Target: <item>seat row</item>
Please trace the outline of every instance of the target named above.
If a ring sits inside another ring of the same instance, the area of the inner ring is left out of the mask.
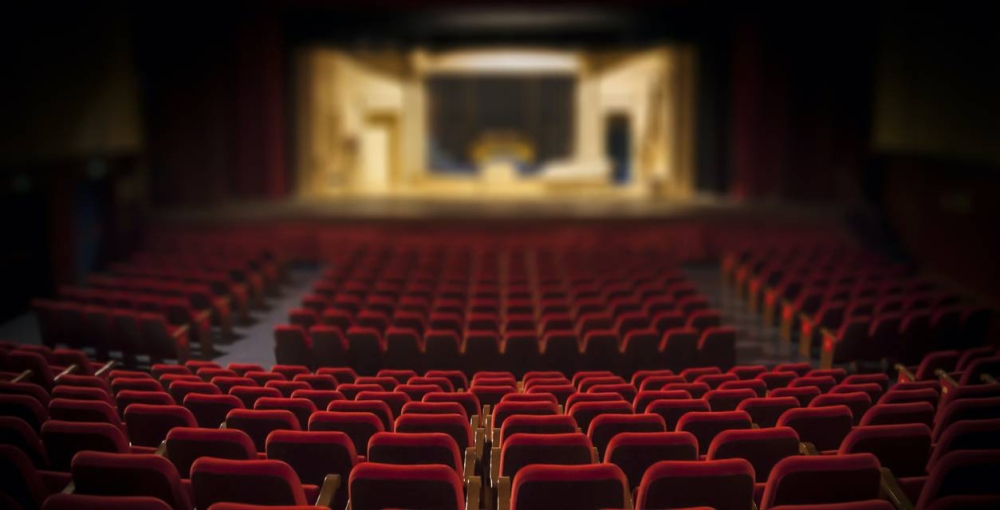
[[[167,360],[187,361],[192,355],[192,339],[198,342],[200,352],[211,352],[212,341],[208,316],[190,309],[183,301],[159,301],[162,310],[149,311],[98,306],[69,301],[55,301],[36,299],[33,304],[46,345],[65,345],[75,348],[93,350],[100,358],[109,358],[111,352],[118,353],[120,362],[132,367],[138,363],[137,356],[147,356],[151,364]]]
[[[747,253],[729,255],[724,277],[736,288],[737,294],[746,296],[752,311],[762,312],[766,324],[779,323],[782,341],[787,344],[798,343],[800,355],[806,358],[817,356],[823,368],[846,362],[891,360],[912,364],[929,352],[942,349],[964,349],[983,345],[994,314],[992,310],[934,280],[915,275],[907,267],[883,263],[862,252],[839,258],[813,252],[779,252]]]
[[[677,470],[682,468],[684,472],[705,475],[718,469],[718,465],[712,465],[700,459],[707,454],[709,462],[726,458],[721,452],[727,448],[748,452],[739,455],[752,456],[753,451],[762,452],[789,451],[776,449],[776,442],[784,441],[800,448],[798,443],[807,439],[821,451],[828,451],[823,436],[838,428],[849,431],[839,445],[838,455],[855,455],[853,448],[865,449],[857,445],[867,443],[869,449],[876,445],[883,448],[875,453],[881,463],[897,463],[899,454],[913,450],[916,426],[909,425],[901,430],[897,425],[879,426],[863,426],[851,429],[853,421],[851,409],[843,405],[836,405],[829,407],[813,407],[784,412],[779,419],[778,428],[753,429],[749,413],[742,411],[725,411],[721,410],[689,411],[682,413],[675,423],[668,425],[669,421],[649,408],[679,400],[689,400],[663,395],[649,403],[644,414],[632,414],[632,406],[637,412],[642,404],[637,399],[631,404],[625,403],[620,394],[610,400],[573,399],[574,395],[569,395],[564,402],[567,414],[562,414],[553,401],[557,402],[555,394],[531,391],[541,383],[535,382],[556,378],[555,374],[535,373],[520,382],[522,388],[529,386],[527,392],[512,391],[505,393],[492,409],[485,406],[481,412],[483,418],[478,422],[485,431],[476,437],[482,437],[493,450],[491,455],[484,453],[479,456],[489,458],[484,466],[491,474],[491,487],[497,488],[497,496],[503,501],[504,473],[513,474],[513,486],[519,486],[534,477],[528,476],[521,477],[521,470],[525,469],[524,473],[531,473],[535,462],[550,463],[563,459],[562,455],[576,448],[587,452],[588,460],[583,464],[591,464],[596,459],[614,457],[615,441],[623,442],[621,473],[634,473],[624,492],[625,496],[629,495],[628,487],[636,487],[634,480],[639,479],[640,495],[642,485],[653,466],[637,470],[627,462],[637,459],[637,452],[662,451],[658,443],[649,441],[665,441],[664,445],[674,445],[676,450],[690,449],[692,442],[697,456],[685,460],[683,465],[667,471],[672,474],[660,483],[679,483]],[[332,430],[342,432],[358,452],[366,452],[370,462],[373,457],[382,459],[381,454],[372,452],[373,437],[380,433],[381,418],[371,412],[360,412],[356,411],[347,412],[339,411],[313,412],[308,414],[309,431]],[[252,444],[254,449],[270,456],[270,443],[272,435],[281,433],[282,428],[295,429],[301,420],[290,410],[276,410],[272,408],[249,411],[229,411],[225,417],[226,431],[231,433],[242,429],[248,438],[256,438],[243,442]],[[410,416],[410,421],[422,422],[425,427],[437,428],[449,422],[446,418],[449,414],[462,417],[457,407],[436,405],[428,401],[421,409],[413,403],[403,404],[410,407],[409,411],[404,410],[395,421],[393,431],[404,434],[426,434],[428,429],[406,429],[406,416]],[[190,419],[183,425],[171,425],[171,415],[184,410],[176,406],[161,406],[138,404],[129,404],[125,414],[146,415],[145,427],[158,428],[167,438],[167,456],[170,457],[170,434],[183,435],[184,428],[193,426]],[[812,377],[817,378],[827,377],[834,380],[842,374],[820,375],[802,375],[784,370],[797,370],[804,372],[803,367],[786,367],[776,372],[759,372],[758,367],[741,367],[732,374],[721,374],[719,370],[693,370],[683,376],[684,380],[701,380],[707,386],[706,377],[739,374],[747,377],[757,372],[757,377],[768,374],[795,374],[795,380]],[[565,380],[568,385],[588,391],[584,395],[600,398],[607,398],[614,392],[590,391],[600,386],[600,379],[610,377],[605,374],[576,374],[575,381]],[[416,446],[407,442],[413,439],[401,437],[397,439],[379,439],[375,444],[386,441],[387,446],[418,448],[422,451],[438,443],[428,438],[422,438]],[[750,467],[751,493],[770,501],[761,484],[759,472],[753,462],[737,455]],[[474,378],[471,387],[476,388],[478,384],[492,386],[501,379],[508,381],[513,377],[509,374],[499,374],[481,373]],[[454,422],[465,426],[465,434],[444,433],[456,445],[461,444],[455,438],[463,439],[466,446],[470,444],[470,429],[477,421],[460,419]],[[730,503],[741,499],[736,498],[727,503],[711,499],[710,492],[702,492],[692,497],[702,503],[728,509]],[[657,377],[671,377],[665,373],[655,374],[638,374],[636,382],[642,385]],[[68,426],[74,427],[58,420],[46,425],[56,436]],[[657,503],[648,503],[652,507],[674,506],[674,502],[667,495],[667,500],[652,499]],[[411,382],[412,374],[396,373],[397,382]],[[216,448],[223,442],[216,437],[202,442]],[[121,379],[137,379],[129,374],[115,374],[112,383]],[[731,435],[732,446],[724,447],[727,441],[721,441],[724,445],[716,446],[726,434]],[[113,435],[122,434],[117,427],[104,428],[104,432]],[[426,454],[402,454],[402,458],[428,458]],[[170,376],[166,367],[159,367],[160,379]],[[312,454],[318,446],[315,440],[306,440]],[[366,436],[359,424],[368,424],[373,431]],[[989,431],[993,431],[995,437],[995,422],[987,428],[984,436],[989,438]],[[850,380],[846,376],[839,384],[857,384],[856,380]],[[994,404],[977,408],[994,411],[999,408]],[[232,369],[251,370],[243,374],[253,373],[254,367],[234,367]],[[561,423],[569,423],[571,428],[553,429],[548,427],[559,427]],[[130,434],[144,427],[136,425],[128,428]],[[538,433],[556,434],[560,437],[553,436],[531,437]],[[54,451],[59,452],[59,446],[66,444],[54,440]],[[278,373],[294,370],[289,367],[278,367]],[[683,393],[683,390],[662,389],[657,391]],[[744,494],[740,489],[734,492],[726,491],[727,495]],[[751,446],[740,448],[739,444],[750,440]],[[67,455],[60,456],[62,465],[67,465]],[[619,406],[618,401],[631,408],[623,414],[624,406]],[[863,436],[850,442],[846,439],[855,435]],[[518,499],[515,493],[511,497],[516,508]],[[775,476],[773,469],[770,475],[764,476],[763,481]],[[647,495],[645,500],[639,495],[637,501],[648,501],[651,496]],[[442,407],[451,407],[445,415],[436,414],[446,410]],[[212,370],[210,366],[201,366],[198,370]],[[466,451],[466,460],[476,454]],[[597,457],[591,454],[593,447],[597,447]],[[586,436],[573,430],[587,430]],[[753,441],[765,441],[754,448]],[[304,455],[308,459],[316,459],[317,455]],[[131,451],[137,447],[133,446],[118,453]],[[913,391],[908,389],[898,390],[894,389],[885,395],[897,391]],[[412,420],[416,416],[426,416],[421,420]],[[919,432],[929,431],[925,424]],[[723,481],[712,476],[711,479],[717,483]],[[230,466],[237,474],[241,469]],[[186,381],[180,380],[170,384],[180,384]],[[186,401],[197,394],[185,396]],[[631,433],[640,437],[636,438],[626,435]],[[248,460],[258,458],[248,454]],[[564,461],[571,464],[580,463],[576,461]],[[442,458],[456,458],[453,454]],[[710,406],[724,401],[713,401]],[[369,417],[360,421],[361,415]],[[357,440],[359,435],[367,440]],[[341,447],[346,444],[341,437]],[[767,448],[761,448],[761,444],[767,444]],[[791,388],[800,387],[790,383]],[[899,445],[908,445],[908,450]],[[740,469],[745,474],[749,472],[745,469]],[[448,475],[454,480],[457,475]],[[357,503],[352,495],[352,504]],[[747,378],[738,380],[760,380]],[[518,431],[517,426],[526,427]],[[892,443],[896,447],[885,447]],[[393,377],[386,373],[383,377]],[[253,407],[258,407],[259,399]],[[553,430],[563,430],[559,434]],[[70,460],[70,468],[75,461]],[[937,444],[941,447],[942,438]],[[935,449],[938,454],[943,450]],[[272,467],[269,471],[279,470]],[[400,428],[400,419],[404,422]],[[842,458],[836,462],[845,462]],[[606,471],[611,468],[599,468]],[[903,432],[910,432],[909,437]],[[856,445],[848,448],[847,444]],[[421,415],[429,412],[435,414]],[[956,426],[952,425],[949,432]],[[384,433],[380,438],[387,437]],[[505,456],[504,448],[508,449]],[[351,485],[353,487],[353,473]],[[629,478],[623,477],[628,482]]]
[[[531,331],[508,332],[502,338],[498,333],[469,331],[463,337],[452,329],[430,329],[421,337],[414,329],[389,327],[384,336],[377,329],[351,326],[344,335],[338,326],[317,325],[306,331],[302,326],[280,325],[274,329],[276,360],[282,364],[297,364],[315,367],[350,366],[361,374],[372,375],[382,368],[460,370],[470,375],[478,371],[507,368],[519,376],[534,370],[554,370],[568,375],[582,369],[609,370],[630,374],[636,371],[664,366],[679,370],[686,367],[711,365],[729,368],[736,364],[736,333],[731,327],[706,327],[702,332],[695,328],[677,327],[660,332],[652,328],[631,331],[622,338],[612,330],[594,330],[581,337],[571,330],[552,330],[540,337]]]

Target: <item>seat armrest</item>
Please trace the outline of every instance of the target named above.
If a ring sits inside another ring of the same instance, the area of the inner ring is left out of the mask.
[[[328,509],[333,509],[332,505],[341,484],[341,478],[339,474],[328,474],[324,479],[316,502],[316,506]]]
[[[482,428],[481,423],[480,415],[472,415],[470,418],[470,427],[473,429]]]
[[[498,445],[500,442],[500,430],[497,428],[491,428],[491,435],[490,433],[491,440],[491,444]]]
[[[480,497],[482,485],[480,477],[476,476],[465,476],[466,501],[465,510],[480,510]]]
[[[937,375],[941,383],[942,387],[942,393],[946,393],[950,389],[958,386],[958,382],[946,371],[942,369],[935,369],[935,375]]]
[[[828,328],[821,328],[820,333],[821,343],[819,368],[827,369],[832,368],[834,356],[836,349],[837,341],[836,334]]]
[[[601,459],[600,459],[598,450],[596,447],[592,447],[592,463],[597,464],[601,463]]]
[[[464,466],[464,476],[467,478],[475,475],[475,469],[477,461],[476,452],[476,447],[469,447],[465,449]]]
[[[809,442],[799,442],[799,451],[801,455],[814,456],[819,455],[818,451],[814,444]]]
[[[110,360],[99,369],[94,374],[99,377],[103,377],[107,373],[118,363],[114,360]]]
[[[511,481],[510,477],[503,477],[498,480],[497,489],[497,510],[510,510],[511,485]]]
[[[501,453],[500,447],[493,447],[491,451],[491,455],[489,468],[490,478],[490,486],[495,489],[499,483],[500,475],[500,463],[499,461]]]
[[[913,510],[914,506],[905,493],[894,476],[888,468],[883,467],[881,470],[882,475],[880,485],[882,496],[886,498],[897,510]]]
[[[61,492],[61,493],[66,494],[73,494],[75,491],[75,483],[71,480],[66,486]]]
[[[188,333],[189,326],[185,324],[186,325],[179,325],[174,328],[171,332],[171,336],[178,339],[182,337]]]
[[[485,429],[481,428],[475,428],[474,431],[474,438],[476,453],[476,457],[478,461],[482,460],[486,442]]]
[[[164,457],[166,456],[166,452],[167,446],[166,440],[163,440],[157,448],[154,453],[154,454],[158,456]]]
[[[908,367],[901,363],[896,363],[894,366],[898,374],[898,382],[906,382],[915,381],[915,375],[910,371]]]
[[[71,364],[64,370],[53,378],[57,382],[62,376],[71,374],[75,372],[78,368],[76,364]]]
[[[998,383],[996,379],[993,375],[989,374],[981,374],[980,378],[983,383],[996,385]]]
[[[805,313],[799,313],[798,315],[800,323],[800,329],[799,340],[799,355],[807,360],[811,357],[812,342],[813,334],[802,334],[808,324],[810,331],[812,328],[812,318]]]
[[[32,375],[33,371],[29,369],[26,369],[11,380],[11,382],[17,383],[18,382],[24,382],[28,380]]]

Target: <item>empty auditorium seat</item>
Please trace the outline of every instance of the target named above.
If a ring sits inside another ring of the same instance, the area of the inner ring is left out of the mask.
[[[430,464],[447,466],[462,476],[466,471],[463,459],[466,452],[459,450],[458,446],[452,438],[446,434],[440,433],[383,433],[376,433],[369,441],[367,461],[378,463],[401,465]],[[470,476],[474,467],[471,463],[468,468]]]
[[[627,432],[638,433],[644,433],[666,432],[666,426],[662,417],[655,414],[622,415],[618,414],[603,414],[593,418],[587,430],[587,434],[598,453],[599,458],[603,458],[608,445],[616,435]]]
[[[676,425],[676,431],[689,432],[697,438],[699,446],[699,455],[706,454],[714,438],[724,430],[742,430],[751,428],[752,424],[749,414],[741,411],[704,412],[699,411],[692,411],[681,416]]]
[[[204,457],[195,461],[191,468],[191,480],[196,508],[207,508],[217,502],[249,503],[272,506],[283,505],[308,505],[305,491],[298,477],[290,466],[281,461],[269,460],[236,461],[232,460]],[[317,505],[329,508],[332,491],[324,491],[320,501],[316,501]]]
[[[860,422],[859,426],[886,425],[920,423],[930,426],[934,424],[935,412],[934,408],[929,402],[912,402],[914,403],[886,404],[880,403],[873,406],[865,413]]]
[[[350,476],[349,485],[350,501],[352,510],[377,510],[387,508],[431,508],[460,510],[466,506],[462,478],[452,469],[446,466],[428,465],[393,465],[373,463],[362,463],[355,467]],[[470,508],[478,508],[478,490],[470,490],[470,499],[473,503]]]
[[[256,387],[248,387],[238,386],[230,389],[228,394],[239,398],[243,403],[244,408],[252,409],[256,401],[260,398],[266,397],[279,398],[283,396],[279,390],[274,388]]]
[[[264,410],[234,409],[228,413],[225,422],[226,428],[243,431],[251,438],[258,452],[266,451],[266,439],[269,433],[275,430],[300,430],[299,421],[292,412],[285,410]]]
[[[142,496],[153,497],[167,503],[173,510],[191,510],[193,507],[176,468],[169,460],[157,455],[124,454],[83,451],[73,458],[71,470],[75,494],[106,496]]]
[[[676,431],[678,423],[683,416],[692,412],[707,412],[711,411],[709,403],[703,399],[686,399],[684,400],[656,400],[648,404],[645,412],[648,414],[656,414],[660,416],[664,419],[667,431]]]
[[[581,466],[564,466],[542,465],[527,466],[514,478],[509,500],[511,510],[524,510],[558,508],[569,508],[582,509],[622,508],[629,505],[630,497],[626,480],[619,467],[609,464],[596,464]]]
[[[776,426],[781,416],[787,410],[801,407],[799,400],[793,397],[772,397],[762,398],[751,398],[744,400],[737,406],[737,410],[746,412],[750,415],[753,422],[762,428],[768,428]]]
[[[933,467],[916,503],[916,508],[921,510],[934,507],[936,502],[949,497],[962,496],[1000,496],[1000,489],[994,481],[1000,477],[1000,454],[995,450],[963,450],[952,452],[939,459]],[[960,504],[957,508],[967,508]],[[993,502],[997,501],[994,497]]]
[[[167,434],[164,455],[176,467],[182,478],[188,478],[191,466],[196,459],[203,457],[211,457],[238,460],[249,460],[257,458],[256,449],[251,438],[243,431],[232,429],[214,429],[174,428]]]
[[[79,451],[95,451],[115,453],[129,453],[130,449],[127,440],[119,427],[106,423],[81,423],[50,420],[41,427],[41,438],[48,456],[51,469],[59,471],[69,471],[72,459]]]
[[[882,474],[877,458],[870,454],[860,454],[825,456],[795,456],[782,459],[773,469],[767,482],[760,508],[764,510],[784,505],[832,503],[844,503],[879,499]]]
[[[832,394],[819,395],[810,402],[809,407],[813,408],[822,407],[826,407],[842,405],[848,407],[851,411],[855,424],[859,423],[864,414],[870,408],[872,403],[869,396],[865,393],[859,392],[854,393]]]
[[[636,502],[636,509],[680,508],[705,506],[721,510],[733,510],[749,508],[753,505],[754,475],[753,467],[747,461],[739,459],[704,461],[662,461],[652,465],[643,477],[637,491]]]
[[[354,466],[358,464],[358,457],[353,442],[347,434],[335,431],[294,431],[283,430],[272,432],[267,438],[266,453],[268,459],[283,461],[295,471],[302,483],[321,486],[328,475],[334,474],[340,477],[342,487],[346,483]],[[344,508],[347,502],[347,490],[339,490],[334,499],[332,508]]]
[[[132,404],[124,413],[125,422],[128,428],[130,441],[133,446],[141,446],[155,448],[165,439],[168,432],[175,427],[194,427],[198,426],[194,415],[186,408],[174,405],[160,405]]]
[[[299,425],[299,429],[303,429],[307,426],[310,415],[318,410],[315,405],[311,400],[300,398],[278,398],[264,397],[257,400],[254,406],[253,410],[285,410],[291,412],[295,417]]]
[[[99,496],[76,494],[65,494],[61,493],[50,496],[41,507],[44,510],[171,510],[171,506],[157,498],[141,496]]]
[[[366,454],[368,442],[373,435],[385,430],[383,423],[377,416],[370,412],[318,411],[311,416],[308,426],[308,431],[332,431],[341,432],[350,437],[357,452]]]
[[[0,443],[0,471],[3,475],[0,479],[0,496],[7,496],[8,500],[0,499],[0,503],[11,508],[19,508],[23,510],[34,509],[39,509],[54,490],[48,488],[27,455],[15,446]]]
[[[854,422],[850,409],[846,406],[838,405],[828,407],[791,409],[785,412],[778,421],[777,426],[782,427],[790,427],[798,433],[801,441],[805,443],[811,443],[819,451],[837,450],[843,440],[851,430]]]

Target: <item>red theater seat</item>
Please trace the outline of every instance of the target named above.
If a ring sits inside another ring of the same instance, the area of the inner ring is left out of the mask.
[[[355,467],[350,476],[349,487],[352,510],[378,510],[388,508],[428,508],[461,510],[465,505],[462,478],[452,469],[446,466],[426,465],[392,465],[373,463],[362,463]]]
[[[719,510],[743,510],[752,506],[754,486],[754,469],[747,461],[740,459],[706,461],[661,461],[651,466],[643,477],[638,489],[636,501],[636,509],[682,508],[689,507],[706,506]]]
[[[225,424],[227,428],[245,432],[252,440],[258,452],[264,452],[266,447],[266,439],[269,433],[275,430],[300,430],[299,421],[292,412],[285,410],[262,410],[234,409],[229,412],[226,418]]]
[[[244,408],[252,409],[256,401],[260,398],[266,397],[279,398],[283,396],[279,390],[274,388],[256,387],[247,387],[240,386],[229,389],[229,395],[235,396],[243,402]]]
[[[174,428],[167,435],[164,455],[177,469],[182,478],[188,478],[191,466],[196,460],[202,457],[209,457],[238,460],[252,460],[257,458],[257,452],[252,440],[247,434],[239,430],[229,429],[214,429]]]
[[[213,503],[222,502],[248,503],[272,506],[283,505],[308,505],[305,491],[298,477],[290,466],[281,461],[269,460],[237,461],[204,457],[195,461],[191,468],[191,480],[196,508],[209,508]],[[318,506],[329,506],[329,502],[322,502]]]
[[[666,426],[662,417],[655,414],[622,415],[616,414],[603,414],[595,417],[590,423],[587,434],[598,453],[599,458],[603,458],[608,445],[618,434],[629,432],[634,433],[645,433],[666,432]]]
[[[664,419],[667,431],[673,431],[677,430],[677,426],[682,417],[691,412],[707,412],[711,411],[709,403],[703,399],[687,399],[683,400],[656,400],[647,405],[646,414],[656,414],[660,416]]]
[[[342,432],[330,431],[291,431],[284,430],[272,432],[268,437],[266,448],[267,458],[285,462],[295,471],[302,483],[322,486],[326,477],[331,474],[339,476],[343,485],[348,478],[352,470],[358,463],[358,457],[351,438]],[[347,490],[339,490],[334,500],[334,504],[331,508],[344,508],[347,502]]]
[[[175,427],[194,427],[198,426],[194,415],[187,409],[182,406],[133,404],[124,412],[125,422],[128,427],[129,435],[132,446],[141,446],[155,448],[165,439],[169,431]]]
[[[158,455],[144,454],[124,454],[83,451],[74,457],[71,469],[75,494],[106,496],[143,496],[152,497],[165,502],[174,510],[191,510],[193,507],[176,468],[170,461]]]
[[[610,464],[597,464],[586,466],[565,466],[537,465],[525,467],[514,480],[510,495],[510,509],[515,510],[525,510],[559,508],[571,508],[583,510],[609,508],[622,508],[628,506],[630,499],[627,483],[624,475],[618,467]]]
[[[741,411],[728,411],[716,412],[689,412],[680,417],[676,425],[676,430],[682,432],[689,432],[697,438],[701,455],[706,454],[714,438],[722,432],[728,430],[743,430],[752,428],[752,424],[749,414]]]
[[[879,498],[882,473],[877,458],[869,454],[853,454],[851,455],[819,456],[794,456],[783,459],[774,467],[767,482],[760,508],[763,510],[772,509],[781,505],[835,503],[843,503],[865,501]]]
[[[369,440],[374,434],[385,431],[382,421],[375,414],[368,412],[319,411],[313,414],[310,419],[308,426],[308,431],[329,431],[342,432],[352,439],[356,452],[360,454],[366,454]]]
[[[172,507],[160,499],[141,496],[98,496],[74,494],[55,494],[45,500],[45,504],[41,506],[42,510],[171,510]]]
[[[772,397],[763,398],[751,398],[744,400],[737,406],[737,410],[746,412],[750,415],[753,422],[762,428],[770,428],[776,426],[779,419],[784,412],[790,409],[794,409],[800,407],[800,403],[796,398],[790,397]]]
[[[119,427],[106,423],[80,423],[51,420],[42,425],[41,437],[49,459],[51,469],[58,471],[69,471],[72,459],[79,452],[88,450],[93,451],[116,453],[129,453],[130,449],[127,440]]]

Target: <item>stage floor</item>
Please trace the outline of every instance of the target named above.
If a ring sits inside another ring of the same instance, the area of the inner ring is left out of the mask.
[[[167,221],[323,220],[338,221],[365,220],[449,220],[456,221],[507,220],[712,220],[737,221],[762,219],[779,223],[840,222],[844,218],[845,208],[834,205],[813,205],[761,202],[750,203],[711,195],[703,195],[687,199],[669,199],[599,194],[594,196],[528,197],[469,196],[445,198],[427,198],[407,196],[369,196],[347,195],[335,197],[273,201],[234,202],[210,207],[181,207],[156,211],[156,218]]]

